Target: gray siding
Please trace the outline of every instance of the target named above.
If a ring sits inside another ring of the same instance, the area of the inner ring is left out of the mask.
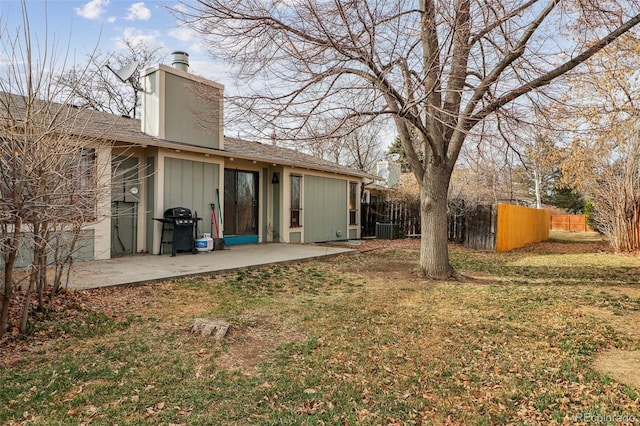
[[[203,93],[210,97],[216,89],[165,72],[165,87],[166,91],[165,98],[165,138],[170,141],[182,142],[209,148],[220,148],[219,131],[221,110],[217,101],[220,97],[214,95],[214,101],[202,98]]]
[[[155,196],[156,192],[155,183],[155,168],[156,158],[154,157],[147,158],[146,174],[146,201],[147,211],[145,212],[146,222],[146,247],[148,253],[154,253],[153,240],[153,234],[155,223],[153,220],[154,215],[153,212],[153,207],[155,204]]]
[[[203,220],[198,223],[199,233],[210,233],[215,236],[215,226],[211,230],[211,203],[217,204],[217,195],[216,190],[219,186],[219,165],[171,158],[165,158],[164,190],[164,209],[175,207],[184,207],[190,209],[193,215],[196,211]]]
[[[304,175],[303,183],[304,202],[303,206],[304,218],[303,224],[304,230],[304,243],[343,240],[348,239],[347,226],[348,209],[347,200],[347,181],[344,180]]]
[[[94,239],[95,237],[94,230],[83,230],[76,243],[75,251],[72,256],[75,262],[94,260]],[[22,233],[18,255],[15,266],[21,268],[30,266],[33,262],[33,237],[31,233]],[[73,238],[70,233],[63,233],[61,237],[65,240]],[[54,256],[48,255],[48,262],[51,263],[54,261]],[[4,267],[4,259],[0,256],[0,267]],[[61,256],[67,255],[68,250],[62,250]],[[52,247],[55,245],[55,238],[51,243]]]

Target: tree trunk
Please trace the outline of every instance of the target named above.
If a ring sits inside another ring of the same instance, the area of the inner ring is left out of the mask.
[[[14,266],[18,253],[20,242],[21,225],[22,225],[20,218],[16,218],[14,222],[13,236],[11,236],[6,244],[4,272],[4,291],[2,301],[2,305],[0,313],[0,338],[4,335],[7,330],[9,309],[13,298],[13,274]]]
[[[30,308],[31,294],[35,285],[34,285],[37,279],[38,272],[37,271],[37,262],[34,262],[33,268],[24,300],[22,313],[19,327],[20,333],[25,334],[27,329],[27,325]]]
[[[42,311],[45,307],[44,293],[45,293],[47,281],[46,278],[47,269],[46,248],[42,246],[38,255],[39,256],[39,260],[37,264],[38,269],[35,282],[37,290],[38,298],[38,309]]]
[[[536,206],[537,210],[542,208],[541,195],[541,176],[535,168],[533,171],[534,175],[535,189],[536,202]]]
[[[9,253],[8,258],[5,258],[4,279],[4,289],[0,314],[0,338],[4,335],[7,330],[9,309],[13,296],[13,266],[16,256],[14,253]]]
[[[421,244],[420,267],[421,272],[425,277],[439,280],[448,279],[453,276],[454,271],[449,261],[448,250],[447,219],[447,197],[451,173],[446,166],[436,166],[430,165],[430,169],[425,174],[421,186],[420,196],[421,202]]]

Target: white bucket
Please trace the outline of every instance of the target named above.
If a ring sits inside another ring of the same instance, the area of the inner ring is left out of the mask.
[[[198,252],[211,251],[213,248],[213,240],[210,238],[201,238],[196,240],[196,248]]]

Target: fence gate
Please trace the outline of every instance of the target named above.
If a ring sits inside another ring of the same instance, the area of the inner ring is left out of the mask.
[[[477,250],[495,250],[496,245],[497,211],[495,206],[489,205],[479,205],[473,210],[467,211],[466,216],[466,230],[465,247]]]

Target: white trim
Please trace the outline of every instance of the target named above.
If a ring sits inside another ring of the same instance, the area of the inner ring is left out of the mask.
[[[98,180],[97,184],[98,188],[108,188],[104,191],[99,191],[96,204],[96,222],[86,226],[84,229],[90,229],[94,230],[94,260],[105,260],[111,258],[111,184],[112,176],[111,163],[112,151],[111,147],[103,147],[96,147],[96,171]]]

